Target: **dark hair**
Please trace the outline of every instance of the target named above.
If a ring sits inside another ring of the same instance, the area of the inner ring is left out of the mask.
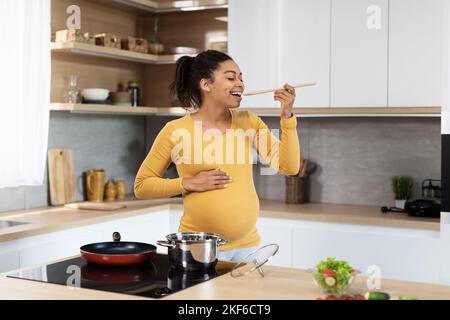
[[[187,110],[194,109],[198,109],[202,103],[202,99],[199,84],[201,79],[208,79],[214,81],[213,76],[213,72],[218,68],[220,63],[229,60],[233,58],[222,52],[214,50],[207,50],[197,55],[196,57],[184,56],[177,60],[174,80],[170,86],[170,93],[180,101],[181,107]]]

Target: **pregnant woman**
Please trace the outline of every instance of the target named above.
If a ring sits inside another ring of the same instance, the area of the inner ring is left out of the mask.
[[[174,81],[171,85],[171,93],[178,98],[182,107],[191,112],[180,118],[167,122],[155,139],[150,151],[141,165],[136,177],[134,187],[135,197],[144,199],[175,196],[182,193],[184,211],[180,223],[179,232],[207,232],[216,233],[230,242],[220,247],[219,259],[236,261],[240,260],[259,246],[260,238],[256,226],[259,210],[259,201],[253,182],[253,165],[258,155],[264,164],[268,164],[271,168],[264,168],[263,174],[273,174],[279,172],[285,175],[294,175],[298,173],[300,165],[300,146],[297,130],[297,121],[292,109],[295,98],[295,89],[286,83],[283,90],[275,91],[274,100],[281,102],[280,115],[281,141],[256,114],[250,111],[236,110],[240,105],[244,84],[239,66],[226,54],[211,49],[193,57],[184,56],[177,61]],[[179,178],[170,179],[163,176],[171,162],[175,163]]]

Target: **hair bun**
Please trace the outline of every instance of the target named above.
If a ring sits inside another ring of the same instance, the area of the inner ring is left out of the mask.
[[[195,61],[195,57],[187,56],[189,55],[185,55],[181,57],[177,60],[177,63],[193,63]]]
[[[222,61],[232,60],[231,57],[224,53],[213,50],[208,50],[198,54],[196,57],[185,55],[179,58],[176,63],[175,77],[170,86],[170,91],[172,96],[178,99],[182,107],[188,110],[199,108],[202,103],[202,98],[199,86],[200,79],[212,79],[212,75]],[[192,67],[195,62],[195,68]]]

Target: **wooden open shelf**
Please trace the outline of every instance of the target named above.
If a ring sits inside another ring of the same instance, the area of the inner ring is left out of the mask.
[[[373,108],[369,107],[367,108],[294,108],[294,113],[299,117],[395,117],[441,117],[441,107],[403,107],[381,108]],[[160,115],[183,116],[189,112],[179,107],[123,107],[111,105],[93,104],[77,104],[51,103],[51,111],[66,111],[74,113],[112,114],[123,115],[139,115],[143,116],[150,115]],[[239,108],[239,110],[249,110],[260,116],[279,116],[279,109],[275,108]]]
[[[188,11],[202,10],[228,8],[228,0],[184,0],[172,1],[164,0],[166,1],[142,0],[112,0],[116,3],[122,5],[139,9],[147,12],[160,13],[165,12]]]
[[[56,103],[51,103],[50,111],[68,111],[72,113],[84,113],[101,114],[124,115],[138,115],[142,116],[151,115],[183,115],[187,113],[184,109],[176,107],[147,107],[143,106],[137,107],[126,107],[110,105],[96,104],[78,104]]]
[[[52,52],[60,52],[77,54],[107,58],[141,63],[148,64],[174,64],[178,58],[184,55],[156,55],[140,53],[120,49],[112,48],[77,42],[70,42],[58,43],[52,42],[51,45]]]

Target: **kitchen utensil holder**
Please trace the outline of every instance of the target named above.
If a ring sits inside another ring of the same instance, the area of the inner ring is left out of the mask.
[[[305,203],[309,201],[309,177],[307,176],[302,177],[298,176],[285,176],[286,185],[286,197],[285,202],[289,204],[300,204]]]

